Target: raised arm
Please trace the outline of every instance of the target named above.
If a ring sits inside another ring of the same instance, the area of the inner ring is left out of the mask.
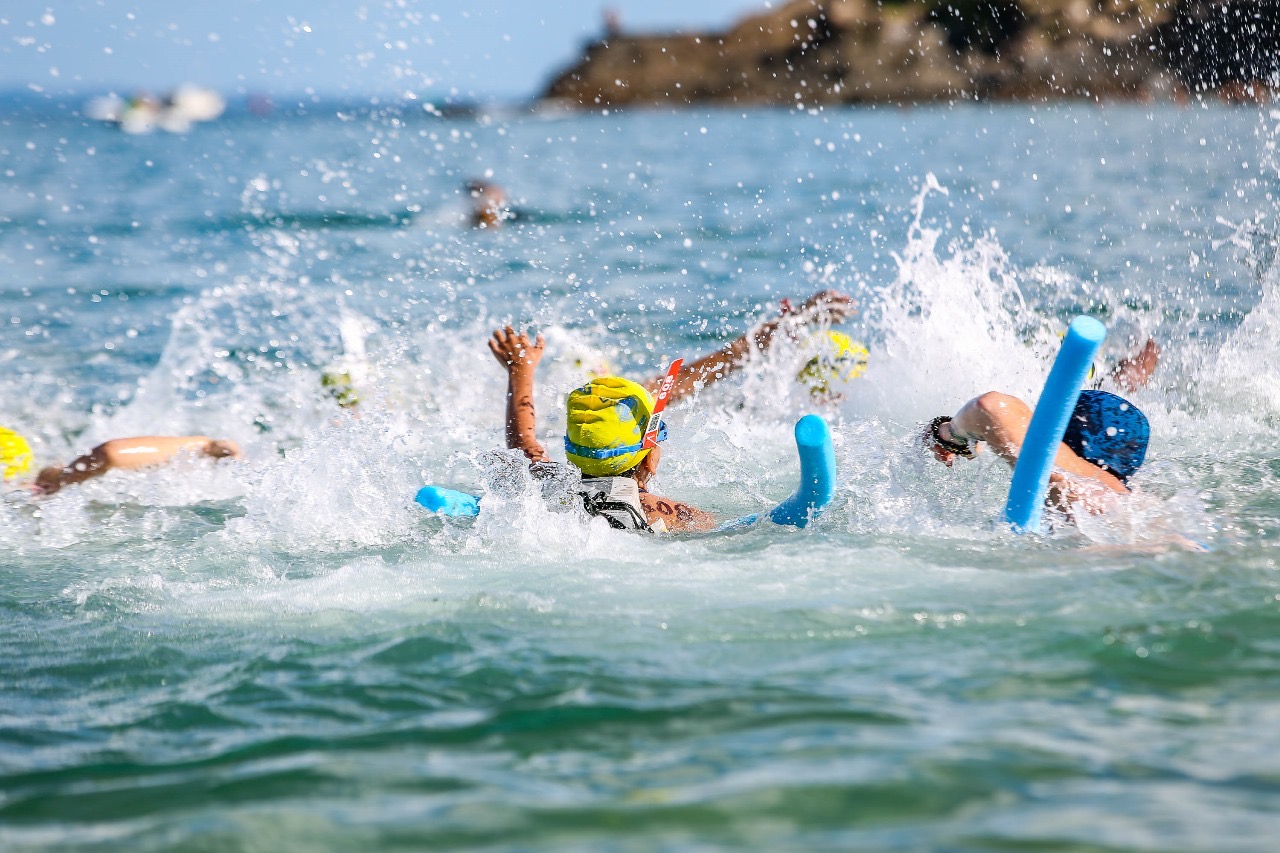
[[[510,325],[495,331],[488,343],[490,350],[507,372],[508,378],[505,431],[507,447],[521,450],[531,462],[550,462],[544,447],[536,439],[536,413],[534,403],[534,375],[536,367],[543,355],[545,342],[540,333],[532,343],[525,333],[518,333]]]
[[[1109,376],[1118,386],[1127,391],[1133,392],[1145,387],[1159,364],[1160,350],[1154,339],[1148,338],[1141,349],[1118,362]]]
[[[780,315],[763,323],[739,337],[720,350],[684,366],[678,375],[669,399],[675,401],[723,378],[745,365],[752,351],[764,352],[769,348],[780,330],[793,337],[800,328],[813,324],[831,325],[841,322],[854,313],[855,309],[849,296],[833,290],[825,290],[813,295],[798,308],[792,310],[786,302]],[[646,383],[646,389],[656,392],[663,378],[659,375]]]

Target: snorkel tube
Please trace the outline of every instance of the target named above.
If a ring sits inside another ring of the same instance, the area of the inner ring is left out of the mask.
[[[1047,492],[1052,465],[1096,353],[1106,336],[1105,325],[1093,318],[1081,315],[1072,321],[1037,402],[1015,466],[1005,510],[1005,518],[1017,532],[1041,532],[1043,507]]]

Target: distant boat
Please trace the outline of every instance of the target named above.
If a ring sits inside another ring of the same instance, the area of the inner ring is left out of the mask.
[[[112,95],[94,99],[85,106],[85,113],[91,118],[113,124],[130,134],[148,133],[158,129],[176,133],[188,132],[195,123],[215,120],[222,115],[226,106],[225,100],[214,90],[192,85],[182,85],[158,100],[148,93],[138,93],[125,99]]]

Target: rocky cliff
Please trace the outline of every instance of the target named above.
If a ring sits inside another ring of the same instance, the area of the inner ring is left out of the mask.
[[[542,98],[576,108],[648,104],[726,103],[784,105],[852,103],[899,103],[960,100],[1123,99],[1184,96],[1213,90],[1225,97],[1259,99],[1274,88],[1280,68],[1280,0],[795,0],[744,19],[724,32],[632,35],[612,25],[602,37],[586,46],[584,57],[550,82]]]

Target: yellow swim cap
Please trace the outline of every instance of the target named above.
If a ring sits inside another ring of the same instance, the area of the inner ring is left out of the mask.
[[[570,393],[567,402],[567,433],[565,437],[565,448],[569,460],[588,476],[610,476],[624,473],[639,464],[650,451],[642,448],[643,436],[654,402],[648,391],[637,383],[614,376],[596,378]]]
[[[23,475],[29,471],[32,466],[33,454],[29,445],[23,437],[9,429],[0,427],[0,479],[5,480]]]
[[[862,375],[868,367],[869,351],[865,345],[840,332],[828,331],[820,335],[815,335],[810,347],[818,351],[797,374],[797,380],[804,385],[815,395],[829,395],[833,383],[851,380]]]

